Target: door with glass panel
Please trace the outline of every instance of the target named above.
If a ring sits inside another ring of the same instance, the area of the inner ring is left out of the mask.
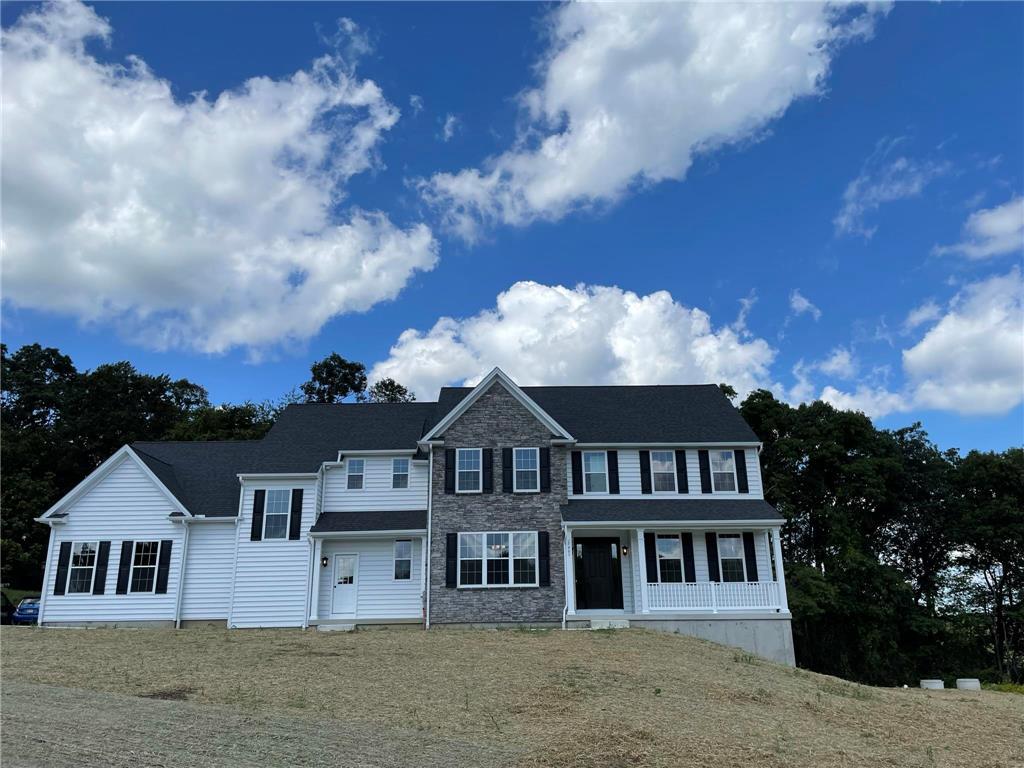
[[[356,616],[358,581],[358,554],[339,554],[334,556],[334,581],[332,599],[332,615],[340,617]]]

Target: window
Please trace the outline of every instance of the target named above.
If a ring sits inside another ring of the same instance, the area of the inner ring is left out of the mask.
[[[651,461],[652,483],[654,492],[676,492],[675,456],[673,451],[652,451],[650,455]]]
[[[131,567],[130,592],[153,592],[155,588],[156,574],[159,546],[159,541],[135,541],[134,546],[134,553]]]
[[[482,468],[481,449],[471,448],[458,448],[457,455],[456,492],[481,492],[482,484]]]
[[[710,458],[714,491],[721,492],[736,492],[735,460],[733,451],[711,451]]]
[[[740,534],[718,534],[718,542],[721,576],[722,582],[746,582],[745,560],[742,539]]]
[[[72,545],[70,566],[66,594],[85,593],[92,593],[93,583],[98,546],[98,542],[77,542]]]
[[[411,580],[412,553],[412,544],[411,540],[396,540],[394,544],[394,580]]]
[[[397,458],[392,460],[392,489],[404,489],[408,488],[409,480],[409,472],[410,460],[406,458]]]
[[[268,489],[266,493],[265,503],[263,539],[282,539],[287,538],[289,521],[291,489]]]
[[[365,463],[363,459],[349,459],[347,462],[347,489],[352,490],[362,489],[364,481],[364,469]]]
[[[659,574],[659,581],[663,583],[679,583],[683,581],[682,557],[681,541],[678,534],[663,535],[659,534],[657,538],[657,559]]]
[[[607,473],[606,452],[583,452],[584,476],[584,493],[606,493],[608,489],[607,482]]]
[[[514,468],[513,489],[517,492],[539,491],[539,448],[514,448]]]
[[[486,533],[459,533],[459,587],[537,586],[537,567],[538,551],[537,534],[533,532],[490,532]]]

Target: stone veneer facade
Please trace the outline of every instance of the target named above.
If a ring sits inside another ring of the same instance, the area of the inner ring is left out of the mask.
[[[430,599],[430,624],[484,624],[519,623],[524,624],[560,622],[565,602],[561,506],[567,503],[567,449],[549,445],[553,434],[510,394],[500,382],[496,382],[443,434],[444,446],[434,446],[432,467]],[[506,587],[469,589],[447,588],[445,582],[447,534],[452,532],[543,531],[549,533],[550,586],[532,588]],[[467,494],[445,494],[445,448],[494,448],[493,493]],[[540,493],[505,493],[502,484],[502,448],[550,446],[551,491]]]

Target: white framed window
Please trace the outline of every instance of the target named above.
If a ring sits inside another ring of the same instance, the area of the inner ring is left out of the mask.
[[[482,489],[482,449],[476,448],[457,448],[456,453],[456,493],[480,493]]]
[[[737,488],[735,458],[733,451],[724,451],[716,450],[710,452],[710,459],[713,488],[714,492],[736,492]]]
[[[393,557],[394,559],[394,580],[411,580],[412,568],[412,541],[407,539],[394,541]]]
[[[657,554],[658,580],[662,583],[681,583],[683,579],[682,544],[680,534],[658,534],[656,542]]]
[[[157,565],[160,545],[159,541],[135,541],[130,574],[130,592],[155,592]]]
[[[584,493],[607,493],[608,489],[607,474],[607,454],[603,451],[583,452]]]
[[[349,459],[346,461],[347,473],[347,484],[346,486],[348,490],[358,490],[364,488],[364,481],[365,461],[362,459]]]
[[[514,448],[513,453],[513,462],[514,466],[513,479],[513,492],[539,492],[539,448]]]
[[[396,458],[392,460],[392,489],[404,489],[408,488],[409,482],[410,459],[406,458]]]
[[[70,565],[65,593],[70,594],[91,593],[93,589],[96,561],[98,549],[98,542],[75,542],[72,544]]]
[[[718,549],[721,579],[724,582],[747,582],[744,549],[741,534],[718,534]]]
[[[677,489],[676,478],[675,455],[674,451],[651,451],[650,455],[651,465],[652,487],[654,492],[668,492],[675,493]]]
[[[265,498],[263,539],[287,539],[289,522],[291,498],[291,489],[267,489]]]
[[[523,532],[498,532],[460,533],[458,544],[458,586],[463,587],[538,587],[538,543],[536,531]]]

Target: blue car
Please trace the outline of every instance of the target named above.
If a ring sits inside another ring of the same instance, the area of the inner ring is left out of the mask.
[[[39,597],[28,597],[21,600],[11,617],[13,624],[34,624],[38,622],[39,606]]]

